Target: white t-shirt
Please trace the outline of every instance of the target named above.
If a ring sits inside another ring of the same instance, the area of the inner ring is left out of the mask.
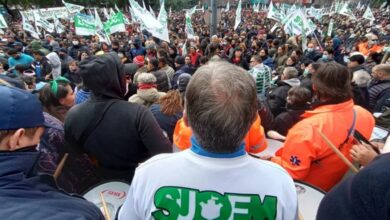
[[[215,158],[198,155],[189,149],[179,153],[158,155],[145,162],[137,168],[133,181],[128,193],[127,198],[119,213],[119,220],[174,219],[258,219],[285,219],[290,220],[297,219],[297,193],[292,179],[284,169],[274,163],[254,158],[246,154],[232,158]]]

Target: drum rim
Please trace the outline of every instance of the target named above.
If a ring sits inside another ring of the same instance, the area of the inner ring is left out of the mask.
[[[101,185],[112,182],[117,182],[124,183],[130,186],[131,185],[127,182],[122,180],[104,180],[90,187],[82,193],[80,195],[84,197],[85,195],[93,189]]]
[[[294,180],[294,183],[298,183],[311,187],[324,194],[325,196],[326,194],[326,192],[320,188],[316,186],[310,184],[302,181],[300,180]]]

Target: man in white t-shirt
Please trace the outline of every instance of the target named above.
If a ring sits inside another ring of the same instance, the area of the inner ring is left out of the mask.
[[[190,149],[174,154],[162,154],[155,156],[138,167],[124,204],[119,213],[119,220],[156,219],[284,219],[297,219],[297,196],[294,184],[287,172],[277,165],[251,157],[245,152],[243,140],[257,114],[256,97],[256,87],[253,78],[241,68],[225,62],[213,62],[199,68],[187,87],[184,120],[193,130],[192,145]]]

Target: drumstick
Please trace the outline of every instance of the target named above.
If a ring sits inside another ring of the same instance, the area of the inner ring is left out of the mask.
[[[320,135],[331,149],[337,154],[340,158],[353,172],[357,173],[358,171],[358,169],[342,154],[339,149],[335,146],[334,145],[318,128],[317,128],[314,129],[317,130]]]
[[[304,220],[303,216],[302,216],[301,212],[298,211],[298,220]]]
[[[106,202],[105,202],[103,193],[101,191],[100,194],[100,199],[102,203],[105,217],[106,217],[106,220],[111,220],[111,217],[110,217]]]
[[[53,175],[54,179],[57,179],[60,175],[67,159],[68,155],[68,153],[65,153],[65,154],[61,160],[55,171]]]

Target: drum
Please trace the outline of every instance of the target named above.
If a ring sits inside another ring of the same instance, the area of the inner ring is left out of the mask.
[[[254,155],[258,156],[262,156],[269,155],[274,156],[277,150],[281,148],[283,146],[283,142],[281,142],[277,140],[271,139],[267,139],[268,147],[263,151]]]
[[[127,194],[130,185],[124,182],[116,181],[111,181],[109,182],[101,183],[93,187],[84,194],[83,197],[97,206],[103,213],[103,206],[102,202],[100,198],[100,193],[102,193],[107,206],[108,211],[111,219],[115,219],[117,212],[120,207],[125,201]]]
[[[321,201],[325,195],[325,192],[320,189],[317,188],[306,183],[298,181],[295,181],[295,185],[298,197],[298,206],[300,215],[302,216],[304,220],[312,220],[316,219],[316,215]]]

